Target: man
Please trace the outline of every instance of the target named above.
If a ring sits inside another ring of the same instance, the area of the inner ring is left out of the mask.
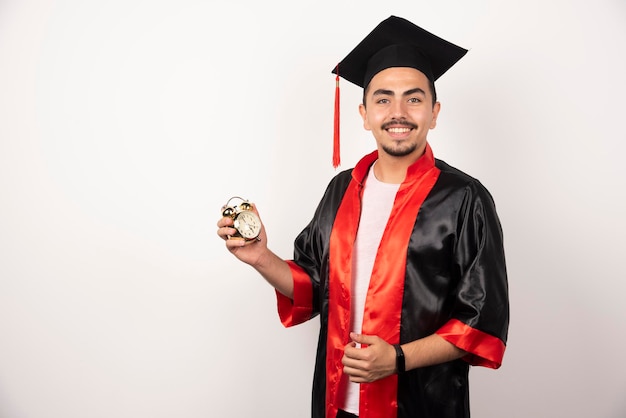
[[[254,241],[229,239],[235,232],[231,218],[225,217],[218,221],[218,235],[226,240],[226,247],[240,260],[253,266],[277,291],[279,315],[285,327],[298,324],[320,314],[321,328],[314,379],[312,414],[313,418],[469,417],[468,373],[470,364],[499,368],[505,349],[509,313],[507,281],[501,228],[490,193],[475,179],[434,158],[426,136],[435,127],[440,109],[433,83],[468,51],[430,34],[406,20],[392,16],[379,24],[333,71],[364,89],[363,103],[358,107],[366,129],[372,132],[378,149],[365,157],[352,169],[341,172],[331,181],[311,221],[295,241],[294,260],[283,261],[267,248],[265,231]]]

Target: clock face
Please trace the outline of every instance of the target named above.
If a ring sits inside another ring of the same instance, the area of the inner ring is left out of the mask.
[[[234,221],[234,227],[238,230],[242,237],[248,239],[252,239],[256,238],[259,234],[261,230],[261,222],[257,215],[253,212],[249,211],[240,212]]]

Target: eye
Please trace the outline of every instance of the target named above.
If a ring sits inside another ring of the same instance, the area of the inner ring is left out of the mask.
[[[385,104],[389,103],[389,99],[385,98],[382,98],[378,100],[375,102],[378,104]]]
[[[417,97],[413,97],[408,100],[409,103],[420,103],[423,101],[419,98]]]

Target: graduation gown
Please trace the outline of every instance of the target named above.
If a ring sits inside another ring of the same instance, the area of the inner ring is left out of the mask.
[[[400,418],[417,417],[436,418],[469,417],[468,371],[470,364],[498,368],[501,364],[505,348],[509,318],[508,289],[501,228],[491,195],[477,180],[435,158],[428,144],[424,155],[408,169],[405,181],[400,186],[375,261],[366,298],[362,334],[379,336],[390,344],[410,342],[435,333],[469,353],[463,359],[417,369],[361,385],[359,418]],[[294,280],[293,300],[277,292],[279,317],[285,326],[296,325],[319,315],[320,330],[312,394],[312,418],[335,418],[343,395],[339,389],[343,371],[341,361],[344,347],[349,341],[352,250],[359,222],[362,191],[368,170],[378,156],[376,151],[364,157],[353,169],[338,173],[330,182],[312,220],[295,240],[294,259],[288,261]]]

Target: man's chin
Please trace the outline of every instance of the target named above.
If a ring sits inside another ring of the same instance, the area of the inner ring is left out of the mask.
[[[382,148],[384,152],[391,156],[398,157],[404,157],[412,154],[417,148],[417,146],[401,147],[391,147],[383,146]]]

